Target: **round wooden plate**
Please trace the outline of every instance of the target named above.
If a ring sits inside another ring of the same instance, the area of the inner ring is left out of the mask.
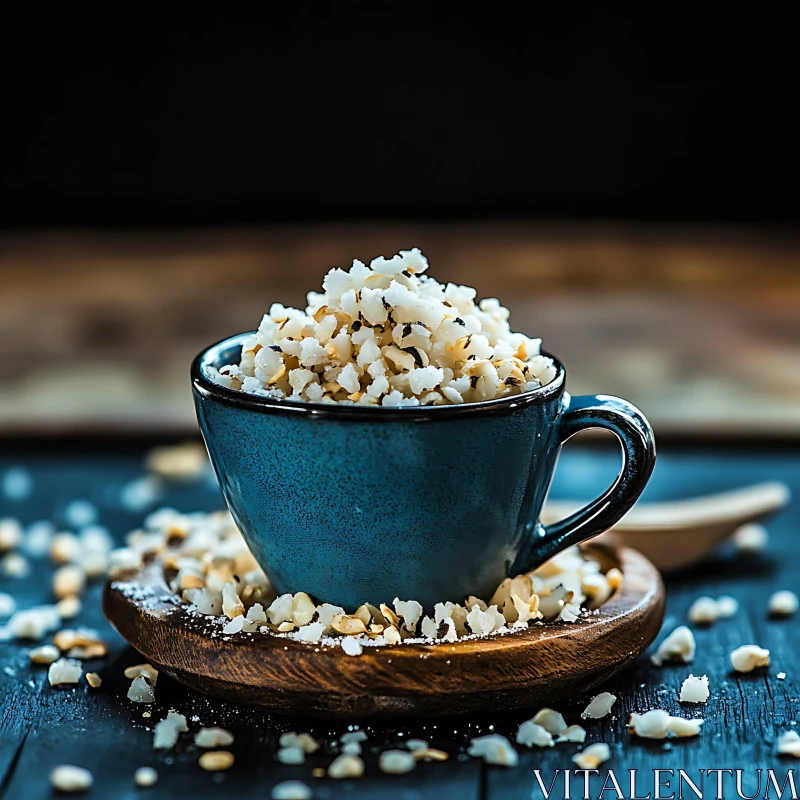
[[[159,564],[154,562],[126,581],[110,581],[104,589],[103,606],[107,618],[127,641],[157,667],[194,690],[235,702],[289,715],[358,718],[389,718],[473,715],[538,707],[599,685],[643,652],[656,637],[664,615],[664,587],[657,569],[635,549],[589,545],[584,548],[606,568],[617,566],[624,572],[621,588],[597,611],[574,623],[546,623],[504,635],[449,644],[365,647],[361,656],[349,656],[339,647],[324,647],[260,633],[223,636],[219,626],[211,626],[204,618],[189,614],[167,587]]]

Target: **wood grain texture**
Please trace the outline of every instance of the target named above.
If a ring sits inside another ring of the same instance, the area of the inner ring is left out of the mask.
[[[660,628],[664,607],[664,586],[656,569],[636,551],[626,548],[615,550],[589,546],[589,551],[607,569],[617,565],[624,573],[623,585],[598,612],[574,624],[548,623],[503,636],[438,645],[411,644],[394,647],[365,647],[359,657],[348,656],[340,647],[323,647],[259,633],[226,637],[199,617],[189,614],[166,585],[160,563],[154,562],[123,582],[108,582],[102,604],[108,620],[131,645],[173,677],[204,693],[270,711],[303,716],[330,716],[350,718],[466,716],[529,708],[593,687],[612,676],[649,646]]]
[[[794,235],[742,229],[595,225],[480,224],[353,224],[139,233],[51,231],[0,236],[0,430],[126,429],[194,432],[195,424],[187,378],[189,361],[207,344],[255,326],[272,302],[304,306],[306,291],[318,288],[327,268],[418,244],[429,257],[436,278],[477,286],[480,296],[498,296],[510,309],[513,328],[537,336],[566,363],[570,392],[618,394],[640,406],[659,432],[674,431],[800,434],[800,280],[800,240]]]

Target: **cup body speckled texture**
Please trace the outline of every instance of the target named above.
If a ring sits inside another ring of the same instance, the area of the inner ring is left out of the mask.
[[[561,548],[599,532],[595,521],[578,520],[550,533],[537,522],[564,438],[579,429],[598,425],[615,429],[589,412],[588,423],[571,414],[573,431],[566,428],[572,400],[565,392],[563,367],[550,386],[515,398],[458,406],[388,409],[299,403],[263,398],[220,387],[206,379],[205,368],[238,362],[243,333],[200,353],[192,368],[193,391],[199,423],[226,501],[249,546],[279,593],[306,591],[318,600],[353,610],[362,603],[390,602],[396,597],[419,600],[428,610],[441,601],[462,602],[470,593],[488,600],[502,578],[541,563]],[[622,474],[608,494],[626,492],[625,502],[616,501],[612,516],[621,517],[644,487],[655,455],[650,432],[650,463],[632,465],[626,456],[627,482]],[[608,504],[595,512],[610,520]],[[590,403],[579,404],[585,417]]]

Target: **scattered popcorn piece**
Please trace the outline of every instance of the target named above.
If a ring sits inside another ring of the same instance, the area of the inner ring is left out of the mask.
[[[406,750],[401,750],[396,749],[386,751],[380,754],[379,761],[379,768],[382,772],[390,774],[403,774],[409,772],[415,768],[416,764],[416,759],[413,753]]]
[[[299,734],[292,731],[281,735],[279,742],[281,747],[299,747],[307,754],[311,754],[319,750],[320,746],[318,742],[309,734],[304,732]]]
[[[515,767],[518,763],[518,754],[506,737],[496,734],[489,734],[472,740],[468,750],[470,756],[481,758],[488,764],[510,767]]]
[[[68,658],[61,658],[51,664],[48,670],[48,679],[51,686],[79,683],[82,672],[82,666],[79,660]]]
[[[16,602],[10,594],[4,592],[0,592],[0,617],[9,617],[16,611]]]
[[[701,727],[704,722],[704,719],[693,719],[689,720],[672,716],[669,719],[668,728],[669,732],[673,734],[677,737],[691,737],[699,735],[701,731]]]
[[[0,521],[0,552],[5,552],[17,548],[21,543],[23,539],[23,530],[19,521],[14,518],[2,518]]]
[[[592,698],[586,709],[582,712],[581,717],[584,719],[599,719],[604,717],[609,714],[617,698],[614,694],[607,692],[603,692]]]
[[[522,723],[519,728],[516,737],[517,743],[528,747],[552,747],[555,745],[552,734],[543,727],[535,722],[531,719]]]
[[[223,631],[224,634],[237,634],[243,631],[247,619],[241,614],[232,619],[224,626]]]
[[[307,642],[314,642],[319,641],[322,637],[324,632],[324,628],[323,624],[319,622],[315,622],[303,626],[298,629],[294,637],[296,640]]]
[[[743,553],[755,553],[764,549],[768,543],[769,535],[765,527],[756,523],[749,523],[737,529],[732,536],[732,540],[737,550]]]
[[[586,738],[586,730],[578,725],[571,725],[556,739],[556,743],[563,743],[565,742],[578,743],[582,744]]]
[[[40,639],[50,632],[56,629],[60,623],[60,618],[55,606],[38,606],[32,608],[16,612],[12,615],[7,624],[8,631],[16,638],[31,639]]]
[[[736,649],[730,654],[730,658],[733,669],[738,672],[748,673],[759,667],[766,667],[770,665],[770,651],[762,648],[756,645],[745,645]]]
[[[696,647],[695,638],[690,629],[685,626],[679,626],[663,641],[651,658],[652,663],[657,666],[661,666],[666,661],[672,660],[690,663],[694,658]]]
[[[171,749],[177,742],[180,733],[188,732],[188,728],[186,718],[183,714],[170,710],[165,718],[159,721],[154,728],[153,749]],[[144,678],[138,678],[134,680],[140,680],[144,681]]]
[[[796,594],[789,590],[782,590],[774,593],[770,598],[769,603],[769,611],[772,616],[789,616],[795,614],[800,606],[800,600]]]
[[[610,759],[611,753],[609,746],[604,743],[596,743],[586,748],[572,757],[572,761],[577,765],[579,769],[590,770],[597,769],[601,764]]]
[[[424,749],[418,749],[412,750],[414,757],[418,760],[429,762],[433,761],[438,762],[442,762],[448,760],[449,756],[446,752],[432,748],[426,748]]]
[[[791,730],[782,734],[778,739],[778,753],[782,755],[789,755],[800,759],[800,735],[795,730]]]
[[[422,605],[418,602],[413,600],[407,601],[402,601],[395,597],[393,603],[397,616],[403,619],[403,627],[411,633],[415,632],[417,623],[422,615],[423,609]]]
[[[211,727],[209,728],[201,728],[194,737],[194,741],[195,745],[202,748],[228,747],[234,742],[234,736],[228,731],[219,727]]]
[[[533,717],[532,722],[543,727],[547,731],[553,735],[561,735],[567,728],[566,722],[561,714],[549,708],[543,708]]]
[[[688,612],[688,617],[691,622],[698,624],[710,624],[716,621],[719,613],[717,601],[710,597],[703,596],[696,599],[691,606]]]
[[[74,765],[61,765],[54,768],[50,775],[50,781],[52,786],[59,791],[67,793],[85,792],[91,789],[94,781],[92,773],[88,770]]]
[[[362,654],[363,650],[361,645],[355,637],[349,637],[342,639],[341,644],[342,649],[348,656],[359,656]]]
[[[428,749],[429,743],[425,740],[413,738],[412,739],[408,739],[405,743],[408,749],[413,752],[416,751],[422,751]]]
[[[725,619],[734,617],[739,609],[739,602],[731,596],[724,595],[717,598],[717,614],[719,619]]]
[[[667,712],[661,709],[654,709],[642,714],[632,714],[628,723],[629,731],[642,738],[657,739],[664,739],[671,733],[678,737],[689,737],[698,735],[704,720],[700,719],[687,720],[682,718],[670,716]]]
[[[60,658],[60,652],[58,648],[50,644],[46,644],[29,651],[30,662],[41,665],[48,665],[52,664]]]
[[[19,579],[27,577],[30,572],[30,565],[27,559],[21,554],[17,552],[9,552],[0,562],[0,570],[7,578]]]
[[[73,619],[79,615],[82,609],[82,604],[80,599],[76,596],[68,596],[61,600],[56,605],[56,609],[58,614],[62,620],[66,620]]]
[[[87,683],[93,688],[99,688],[102,684],[102,679],[97,673],[91,672],[86,674]]]
[[[146,788],[154,786],[158,779],[158,773],[154,768],[146,766],[137,769],[134,774],[134,781],[136,785],[142,788]]]
[[[233,764],[235,759],[233,754],[228,751],[209,751],[202,754],[199,759],[199,765],[203,770],[214,772],[228,770]]]
[[[328,768],[327,774],[330,778],[339,780],[341,779],[358,778],[362,777],[365,769],[364,762],[359,756],[343,754],[335,758]]]
[[[300,781],[294,780],[280,782],[273,787],[271,795],[272,800],[310,800],[313,796],[312,790],[308,785]]]
[[[706,703],[710,695],[709,685],[709,681],[707,676],[698,677],[691,675],[684,680],[681,688],[679,698],[680,702],[699,703]]]
[[[663,739],[667,737],[669,733],[668,725],[669,727],[670,715],[665,710],[659,709],[654,709],[642,714],[635,713],[631,715],[628,724],[629,731],[642,738],[659,739]]]
[[[557,370],[551,359],[540,353],[541,340],[510,331],[507,310],[491,297],[475,303],[475,289],[440,283],[423,273],[427,268],[427,259],[415,247],[391,258],[375,257],[368,266],[356,260],[349,270],[333,269],[323,278],[323,293],[309,292],[305,311],[273,304],[261,321],[257,332],[245,340],[239,362],[209,371],[211,379],[224,387],[274,398],[288,398],[296,402],[327,402],[395,407],[472,402],[515,395],[541,387],[556,378]]]
[[[60,566],[53,575],[53,593],[60,599],[82,594],[85,588],[86,581],[86,577],[85,573],[81,567],[71,564]]]
[[[295,746],[288,747],[283,747],[277,751],[277,759],[280,763],[288,765],[299,765],[304,763],[305,759],[305,753],[301,747]]]
[[[104,656],[107,651],[107,647],[100,637],[98,632],[89,628],[80,627],[75,629],[63,629],[57,632],[53,638],[53,642],[61,651],[68,651],[78,647],[87,647],[96,648],[99,653],[101,649]]]
[[[245,608],[237,592],[237,584],[233,581],[228,581],[222,588],[222,608],[223,614],[232,620],[245,613]]]
[[[142,663],[127,667],[124,671],[124,676],[129,679],[134,679],[140,677],[145,677],[154,687],[157,683],[159,673],[153,666],[148,663]]]
[[[134,702],[145,703],[151,703],[155,702],[155,697],[153,687],[147,681],[145,677],[141,676],[133,679],[127,693],[128,699]]]
[[[776,677],[779,680],[785,680],[786,676],[786,673],[784,672],[779,672]]]

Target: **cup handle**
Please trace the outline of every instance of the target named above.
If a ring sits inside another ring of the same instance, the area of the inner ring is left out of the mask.
[[[564,411],[560,418],[558,433],[561,446],[577,432],[591,428],[606,429],[615,434],[621,445],[623,453],[623,465],[614,483],[604,494],[570,516],[540,530],[539,546],[535,547],[537,566],[568,546],[576,545],[607,530],[619,521],[638,499],[646,485],[654,468],[656,453],[655,441],[652,429],[645,417],[635,406],[620,398],[604,395],[591,395],[572,397],[564,395]]]

